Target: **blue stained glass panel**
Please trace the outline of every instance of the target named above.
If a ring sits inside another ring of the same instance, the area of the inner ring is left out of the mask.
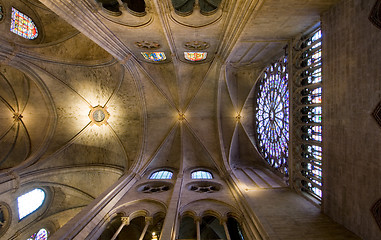
[[[202,170],[198,171],[192,172],[191,177],[193,179],[213,179],[213,177],[211,173],[207,171],[200,171]]]
[[[150,177],[150,179],[172,179],[173,173],[171,171],[161,170],[163,171],[158,171],[153,173]]]

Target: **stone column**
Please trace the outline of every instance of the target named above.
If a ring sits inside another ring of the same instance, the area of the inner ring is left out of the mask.
[[[115,240],[116,238],[119,234],[123,228],[124,226],[129,225],[129,217],[121,217],[122,223],[115,234],[113,236],[111,239],[111,240]]]
[[[181,190],[182,180],[182,176],[178,176],[173,191],[169,205],[163,225],[162,229],[162,233],[160,237],[160,240],[172,240],[174,239],[176,235],[178,212],[179,205],[179,201]]]
[[[227,239],[227,240],[231,240],[227,225],[226,221],[227,223],[227,218],[223,218],[221,221],[222,224],[224,228]]]
[[[139,239],[139,240],[143,240],[143,239],[145,235],[149,225],[152,224],[153,220],[153,218],[151,217],[145,217],[145,226],[143,230]]]
[[[201,220],[202,219],[198,218],[195,220],[196,224],[197,238],[197,240],[201,240],[200,226],[200,222]]]

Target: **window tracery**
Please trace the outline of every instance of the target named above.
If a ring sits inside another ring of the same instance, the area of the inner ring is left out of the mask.
[[[271,166],[287,176],[288,172],[288,163],[287,165],[288,155],[289,127],[289,99],[288,82],[287,61],[287,57],[282,57],[281,59],[275,62],[266,68],[257,84],[257,95],[256,102],[257,106],[256,111],[256,129],[258,148],[264,158]]]
[[[153,173],[150,177],[150,179],[172,179],[173,173],[170,171],[164,170],[160,170],[162,171],[157,171]]]
[[[19,217],[20,220],[29,215],[35,211],[43,205],[46,196],[45,192],[41,189],[37,188],[33,190],[26,193],[22,195],[17,198],[17,202]]]
[[[32,20],[31,18],[12,7],[11,22],[11,24],[10,31],[24,38],[32,40],[38,37],[38,33],[37,28],[35,24]]]
[[[123,2],[127,4],[128,9],[129,9],[137,13],[145,13],[145,7],[146,9],[145,1],[143,0],[122,0]]]
[[[299,96],[299,100],[294,103],[299,111],[294,112],[294,125],[301,130],[296,132],[298,141],[301,143],[295,156],[297,164],[301,166],[300,175],[300,182],[301,190],[308,193],[317,199],[321,201],[322,193],[322,149],[321,145],[322,139],[322,78],[321,74],[322,60],[321,40],[322,34],[319,28],[296,43],[295,59],[296,73],[294,77],[295,81],[294,95]]]
[[[200,12],[207,15],[207,14],[211,14],[215,12],[218,8],[222,0],[197,0],[199,1],[193,0],[172,0],[172,4],[177,13],[181,15],[187,15],[192,13],[196,5],[198,5],[200,9]]]

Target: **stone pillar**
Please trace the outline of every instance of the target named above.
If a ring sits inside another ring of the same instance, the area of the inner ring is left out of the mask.
[[[197,236],[197,240],[201,240],[200,226],[200,222],[201,220],[202,219],[198,218],[195,220],[196,224]]]
[[[115,240],[116,238],[119,234],[123,228],[125,226],[129,225],[129,217],[121,217],[122,223],[115,234],[113,236],[111,239],[111,240]]]
[[[231,240],[227,225],[226,221],[227,223],[227,218],[223,218],[221,221],[222,224],[224,228],[227,240]]]
[[[179,200],[181,191],[182,181],[182,175],[177,178],[173,191],[171,198],[166,215],[165,219],[163,224],[162,233],[160,237],[160,240],[170,240],[174,239],[176,235],[178,212],[179,204]]]
[[[153,219],[151,218],[153,217],[145,217],[145,226],[143,230],[139,239],[139,240],[143,240],[143,239],[145,235],[149,225],[152,224]]]

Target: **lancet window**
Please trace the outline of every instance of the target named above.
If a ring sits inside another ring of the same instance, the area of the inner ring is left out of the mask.
[[[42,206],[44,202],[46,196],[45,192],[41,189],[40,188],[36,188],[36,189],[22,195],[17,198],[17,202],[19,217],[20,220],[32,213]]]
[[[287,57],[282,57],[282,58],[266,67],[259,80],[256,87],[256,126],[257,146],[263,157],[271,166],[286,176],[288,175],[288,153],[289,131],[289,95],[288,84]]]
[[[322,45],[321,40],[322,34],[320,28],[297,41],[294,47],[295,51],[295,64],[296,68],[294,77],[295,81],[293,91],[296,108],[294,112],[294,129],[296,129],[296,139],[300,143],[294,156],[297,163],[301,167],[300,176],[300,186],[302,191],[308,193],[317,199],[321,201],[322,193],[322,148],[321,144],[322,140],[322,77],[321,73],[322,63]]]
[[[37,28],[35,24],[32,20],[31,18],[14,8],[12,8],[11,20],[11,24],[10,31],[24,38],[32,40],[38,37],[38,33]]]

